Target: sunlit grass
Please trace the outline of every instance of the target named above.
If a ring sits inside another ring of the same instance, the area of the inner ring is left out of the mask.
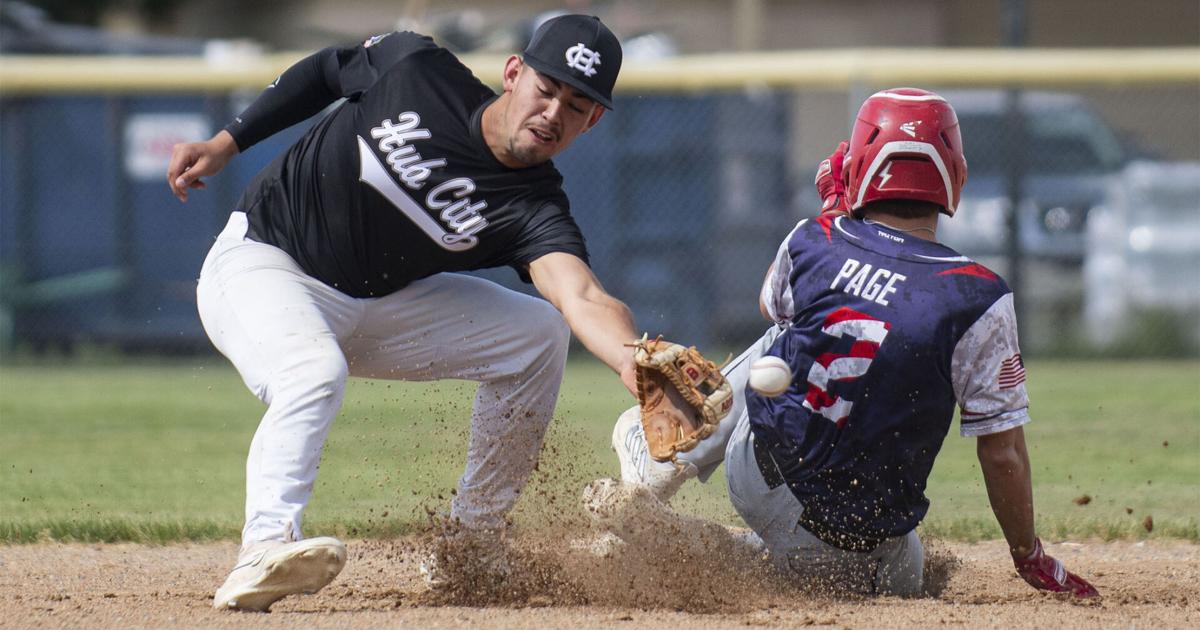
[[[51,540],[102,542],[236,539],[241,528],[245,454],[263,407],[245,388],[232,368],[218,362],[158,363],[139,365],[29,365],[0,367],[0,543]],[[1131,539],[1167,537],[1200,541],[1200,362],[1060,362],[1032,361],[1028,367],[1034,422],[1026,428],[1033,464],[1039,532],[1047,539]],[[305,526],[306,533],[385,538],[419,530],[430,511],[445,510],[463,465],[472,384],[457,382],[422,384],[352,381],[343,411],[332,430]],[[612,422],[632,401],[609,370],[591,361],[572,361],[540,467],[513,518],[524,527],[578,517],[578,489],[597,476],[616,476],[617,467],[608,446]],[[953,540],[993,539],[1001,535],[989,508],[974,453],[974,440],[948,435],[929,484],[930,510],[921,532]],[[710,483],[686,488],[677,501],[678,509],[736,524],[719,472]],[[1087,494],[1086,506],[1074,501]]]

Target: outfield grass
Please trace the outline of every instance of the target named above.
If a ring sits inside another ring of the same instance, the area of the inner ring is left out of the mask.
[[[246,449],[263,409],[228,366],[215,362],[152,365],[0,366],[0,543],[37,540],[148,541],[231,539],[240,531]],[[1028,367],[1034,420],[1027,430],[1033,464],[1039,530],[1048,538],[1200,538],[1200,362],[1062,362],[1032,361]],[[472,384],[453,382],[422,384],[352,381],[342,414],[332,430],[313,501],[306,515],[306,532],[361,536],[389,536],[421,527],[427,510],[445,509],[463,463]],[[517,509],[516,520],[528,524],[577,514],[574,498],[585,481],[617,471],[606,445],[613,420],[631,401],[613,376],[593,361],[572,362],[537,477]],[[928,493],[933,503],[923,531],[946,538],[968,540],[998,537],[974,456],[974,441],[950,435],[935,467]],[[736,523],[719,477],[714,483],[687,488],[679,499],[680,509]],[[1147,515],[1153,517],[1153,532],[1142,527]],[[1073,501],[1085,494],[1092,498],[1086,506]]]

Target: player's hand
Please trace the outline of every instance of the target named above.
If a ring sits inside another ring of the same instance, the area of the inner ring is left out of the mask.
[[[1084,579],[1066,570],[1060,561],[1046,554],[1040,539],[1035,539],[1035,550],[1028,556],[1022,559],[1014,558],[1014,563],[1018,573],[1024,580],[1036,589],[1058,592],[1068,592],[1077,597],[1086,598],[1099,597],[1099,591]]]
[[[223,130],[209,140],[200,142],[177,144],[173,147],[172,154],[167,173],[167,179],[173,194],[182,202],[187,202],[189,188],[206,188],[205,183],[199,178],[214,175],[220,172],[232,157],[238,153],[237,145],[229,133]]]
[[[843,165],[848,143],[843,140],[830,156],[821,162],[816,173],[815,184],[823,202],[821,212],[822,214],[831,212],[840,213],[849,213],[849,205],[845,197],[846,188],[843,176]]]

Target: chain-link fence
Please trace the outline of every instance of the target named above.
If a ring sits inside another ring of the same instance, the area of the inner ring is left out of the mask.
[[[1193,61],[1182,70],[1164,71],[1160,61],[1098,79],[1003,78],[871,77],[786,84],[746,62],[742,75],[698,70],[643,74],[622,86],[615,110],[557,160],[597,273],[608,290],[631,305],[641,328],[708,347],[735,348],[757,337],[764,325],[757,307],[758,287],[779,242],[799,219],[813,215],[820,204],[812,183],[815,166],[847,134],[856,106],[875,89],[913,83],[943,93],[958,109],[970,169],[958,216],[941,220],[940,239],[1005,275],[1016,290],[1026,352],[1195,355],[1200,341],[1200,72]],[[205,138],[258,93],[231,85],[157,87],[150,78],[79,88],[14,83],[11,62],[6,60],[6,86],[0,94],[0,337],[7,348],[35,350],[90,342],[159,350],[208,349],[194,306],[194,281],[205,252],[247,180],[304,130],[291,129],[248,151],[183,207],[170,196],[165,181],[166,159],[174,142]],[[520,284],[510,270],[483,273],[511,287]]]

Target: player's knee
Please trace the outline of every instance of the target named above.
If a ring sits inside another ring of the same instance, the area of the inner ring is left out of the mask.
[[[340,353],[328,353],[320,356],[308,358],[281,374],[283,388],[302,396],[312,397],[316,399],[340,399],[344,391],[349,374],[348,363]]]
[[[895,550],[884,557],[877,568],[876,583],[880,594],[908,597],[919,595],[923,589],[925,562],[923,545],[915,532],[911,532],[900,539],[886,544],[895,544]]]
[[[921,595],[923,588],[923,567],[913,567],[905,572],[900,572],[876,576],[876,594],[900,597],[915,597]]]
[[[571,332],[569,327],[559,312],[552,309],[555,317],[548,319],[551,322],[548,333],[551,343],[550,349],[556,357],[565,358],[567,354]]]
[[[348,364],[341,355],[324,359],[315,367],[314,382],[319,389],[327,395],[339,394],[344,390],[349,374]]]
[[[534,336],[541,342],[542,356],[544,360],[554,361],[565,360],[567,353],[571,332],[561,313],[550,304],[539,300],[537,306],[531,310],[527,326]]]

